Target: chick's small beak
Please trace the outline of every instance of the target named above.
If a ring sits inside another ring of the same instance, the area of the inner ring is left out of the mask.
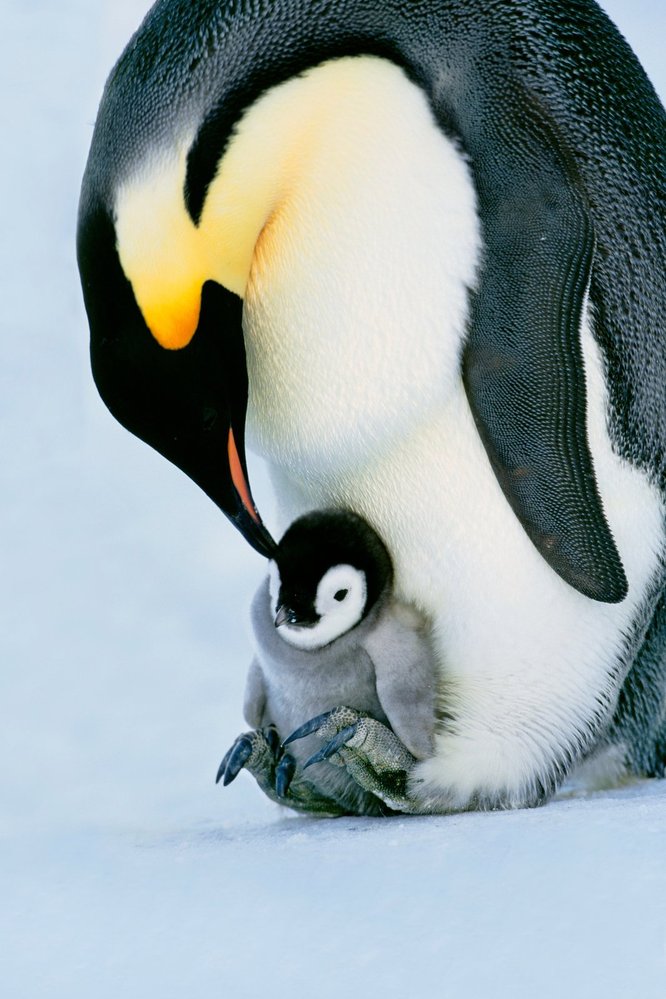
[[[286,624],[292,627],[305,629],[315,627],[319,620],[318,616],[304,607],[300,612],[295,610],[286,603],[281,603],[277,608],[275,620],[275,627],[278,628]]]
[[[287,623],[297,624],[296,617],[293,613],[285,604],[282,604],[278,607],[274,623],[276,628],[278,628]]]

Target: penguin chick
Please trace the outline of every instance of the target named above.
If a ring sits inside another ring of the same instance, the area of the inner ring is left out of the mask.
[[[413,608],[398,602],[393,595],[393,570],[391,558],[383,542],[365,520],[347,510],[325,510],[302,516],[290,526],[275,552],[267,577],[254,597],[251,616],[257,651],[248,675],[244,707],[245,720],[256,729],[274,726],[282,739],[314,716],[345,705],[390,727],[412,756],[422,760],[432,753],[436,704],[436,665],[427,621]],[[343,811],[373,813],[382,810],[374,796],[363,790],[339,765],[323,761],[307,773],[317,792],[338,803]],[[314,735],[289,747],[300,765],[318,748]]]

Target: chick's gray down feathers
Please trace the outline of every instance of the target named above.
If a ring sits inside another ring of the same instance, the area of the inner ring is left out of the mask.
[[[423,759],[431,754],[437,708],[435,660],[427,622],[413,609],[394,600],[389,589],[385,591],[364,619],[354,628],[323,648],[312,651],[298,650],[283,640],[274,625],[268,582],[264,581],[258,590],[252,604],[251,617],[257,652],[249,670],[244,703],[245,720],[255,729],[275,725],[282,739],[313,717],[342,705],[350,706],[389,726],[415,758]],[[343,800],[352,799],[356,810],[364,793],[347,773],[333,763],[323,762],[308,771],[309,778],[323,792]],[[289,746],[300,765],[321,746],[315,738],[308,737]]]

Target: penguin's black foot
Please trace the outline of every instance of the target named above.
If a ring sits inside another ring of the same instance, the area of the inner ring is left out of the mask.
[[[225,787],[234,780],[243,768],[247,770],[256,780],[261,789],[272,801],[299,811],[315,814],[333,816],[344,814],[343,808],[336,802],[324,796],[308,781],[296,772],[296,761],[281,745],[279,736],[274,726],[244,733],[238,736],[220,763],[216,778],[216,783],[222,782]]]
[[[365,714],[348,707],[338,707],[309,721],[300,727],[285,740],[283,746],[311,734],[326,741],[323,747],[305,762],[304,769],[326,760],[345,768],[348,774],[364,789],[383,801],[392,811],[414,814],[424,810],[410,795],[410,775],[416,761],[391,729]]]

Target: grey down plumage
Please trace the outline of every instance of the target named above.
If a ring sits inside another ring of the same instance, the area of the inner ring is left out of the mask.
[[[244,706],[245,719],[254,729],[274,725],[282,739],[312,717],[341,705],[356,708],[389,726],[415,758],[422,759],[431,754],[436,712],[435,662],[427,623],[414,609],[396,601],[390,588],[386,589],[359,624],[323,648],[312,650],[297,649],[286,642],[276,630],[268,580],[258,588],[250,614],[257,649],[247,679]],[[320,791],[357,806],[366,794],[345,771],[329,762],[322,762],[307,773]],[[313,736],[289,746],[299,765],[321,746]]]

